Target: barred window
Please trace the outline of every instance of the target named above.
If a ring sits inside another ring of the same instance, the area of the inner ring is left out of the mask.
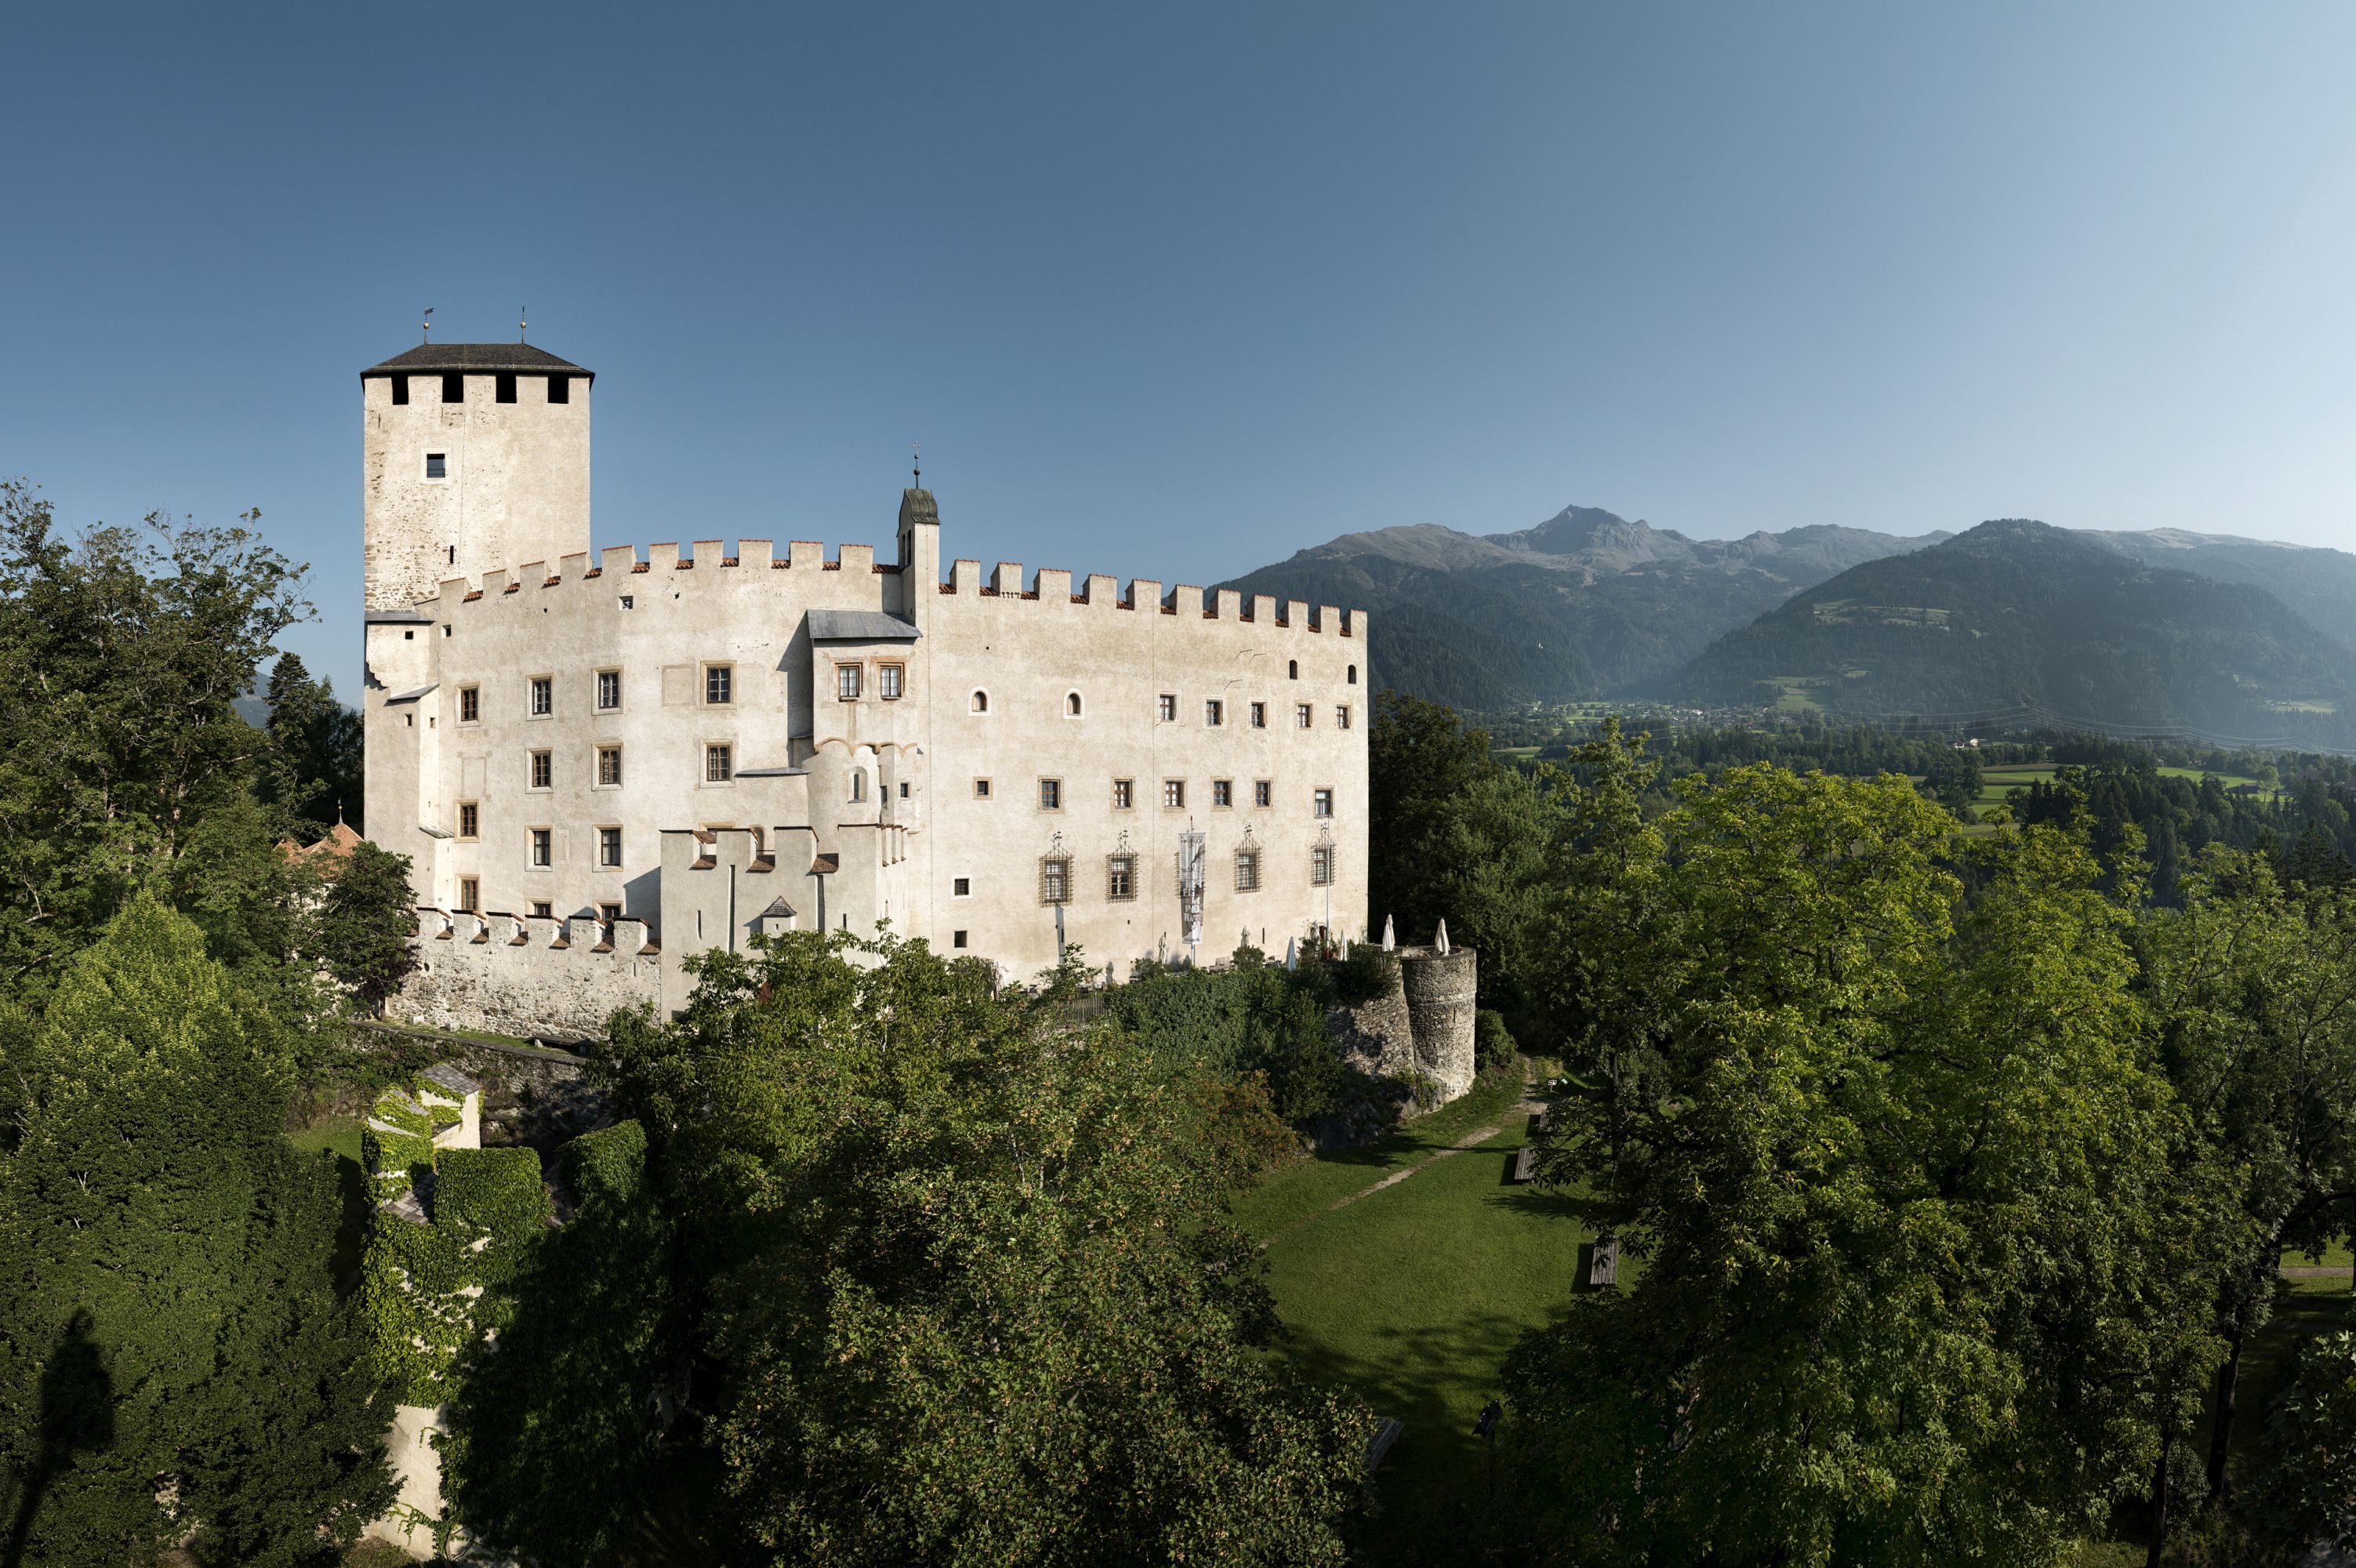
[[[536,867],[549,867],[552,859],[552,831],[547,828],[534,828],[530,831],[530,864]]]
[[[1133,808],[1134,791],[1134,781],[1127,779],[1117,779],[1112,781],[1112,803],[1115,810],[1130,810]]]
[[[1136,896],[1135,856],[1128,854],[1114,854],[1108,859],[1108,900],[1112,901],[1133,901]]]
[[[1041,861],[1041,899],[1044,905],[1059,905],[1070,902],[1070,862],[1068,858],[1050,856]]]
[[[727,745],[708,745],[705,748],[706,782],[726,782],[733,778],[733,748]]]
[[[617,710],[621,705],[621,672],[616,670],[598,671],[596,678],[596,705],[600,711]]]
[[[530,681],[530,712],[532,716],[549,716],[552,712],[552,677],[534,677]]]
[[[530,912],[533,918],[552,918],[552,904],[546,900],[535,900],[530,903]]]
[[[1259,852],[1255,849],[1240,849],[1236,852],[1235,864],[1236,889],[1239,892],[1256,892],[1259,886]]]
[[[1327,845],[1316,845],[1312,849],[1312,886],[1325,886],[1333,884],[1333,848]]]
[[[861,667],[856,664],[839,664],[837,668],[838,686],[838,698],[841,701],[857,701],[861,694]]]
[[[479,722],[479,689],[471,685],[459,688],[459,722],[468,724]]]
[[[715,664],[705,667],[705,703],[710,705],[727,705],[733,703],[733,665]]]
[[[602,786],[618,786],[623,783],[622,751],[618,746],[597,748],[597,782]]]
[[[609,868],[619,867],[623,863],[623,832],[619,826],[607,826],[599,828],[599,862],[602,866]]]
[[[545,789],[552,788],[552,753],[547,750],[534,750],[530,755],[530,788],[534,789]]]
[[[459,802],[457,817],[457,836],[463,840],[477,839],[479,835],[479,806],[476,801]]]

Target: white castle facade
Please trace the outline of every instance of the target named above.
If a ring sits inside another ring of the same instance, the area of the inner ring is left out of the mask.
[[[902,494],[894,549],[743,538],[590,548],[590,371],[519,344],[423,346],[362,372],[367,668],[367,830],[378,845],[411,856],[426,964],[395,1006],[418,1019],[507,1031],[597,1030],[614,1005],[685,1001],[684,957],[766,931],[888,929],[1030,979],[1071,944],[1098,970],[1147,957],[1214,961],[1245,941],[1270,952],[1365,935],[1368,679],[1364,613],[1045,568],[944,560],[935,498],[919,488]]]

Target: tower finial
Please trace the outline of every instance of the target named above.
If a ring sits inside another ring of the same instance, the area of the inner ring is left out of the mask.
[[[430,343],[431,317],[434,313],[434,307],[426,307],[424,311],[424,318],[423,326],[423,341]]]
[[[528,306],[519,306],[519,343],[526,341],[526,334],[528,330]]]
[[[912,443],[912,473],[915,483],[913,488],[921,489],[920,444]]]

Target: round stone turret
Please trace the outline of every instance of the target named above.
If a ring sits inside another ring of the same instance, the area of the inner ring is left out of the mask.
[[[1419,1070],[1442,1086],[1442,1101],[1452,1100],[1470,1090],[1477,1072],[1475,1047],[1477,956],[1471,949],[1457,947],[1448,951],[1411,949],[1399,952],[1401,976]]]

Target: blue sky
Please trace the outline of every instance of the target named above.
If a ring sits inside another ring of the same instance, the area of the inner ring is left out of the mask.
[[[256,505],[275,544],[311,564],[322,619],[284,639],[351,696],[358,678],[359,369],[412,344],[425,305],[446,339],[503,339],[528,304],[534,342],[596,370],[595,532],[599,544],[744,535],[887,541],[913,439],[941,501],[949,553],[1208,584],[1345,531],[1429,521],[1479,532],[1526,527],[1575,500],[1705,536],[1828,521],[1911,533],[2013,514],[2090,527],[2174,526],[2356,546],[2356,11],[2344,7],[1775,5],[537,7],[10,7],[2,15],[0,471],[32,478],[74,523],[167,509],[218,521]]]

